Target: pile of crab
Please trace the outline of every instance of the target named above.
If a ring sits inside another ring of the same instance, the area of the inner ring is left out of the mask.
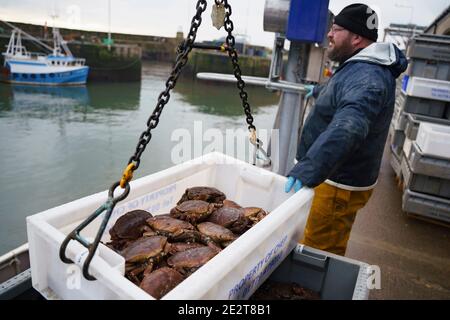
[[[120,217],[110,231],[111,241],[107,245],[125,258],[126,262],[125,276],[131,281],[155,298],[160,299],[180,283],[267,215],[263,209],[254,207],[243,208],[233,201],[227,200],[225,194],[215,188],[207,187],[194,187],[186,190],[182,197],[174,208],[167,214],[155,215],[143,210],[137,210],[131,211]]]

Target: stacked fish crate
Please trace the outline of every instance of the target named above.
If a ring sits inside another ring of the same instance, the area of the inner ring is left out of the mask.
[[[391,164],[403,189],[403,210],[408,213],[417,216],[448,224],[450,223],[450,37],[446,36],[426,35],[421,35],[412,39],[409,45],[407,53],[409,60],[409,66],[402,80],[401,89],[397,93],[396,104],[390,130]]]

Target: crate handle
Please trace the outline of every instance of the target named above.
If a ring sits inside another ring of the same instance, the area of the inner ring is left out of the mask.
[[[114,191],[120,184],[120,180],[114,184],[110,188],[107,201],[102,205],[90,216],[86,219],[71,232],[66,237],[61,245],[59,253],[60,258],[64,263],[73,264],[74,262],[66,256],[66,250],[68,245],[71,240],[77,241],[86,248],[87,248],[89,253],[83,265],[83,274],[86,279],[92,281],[97,279],[90,275],[88,271],[91,262],[94,256],[100,242],[102,236],[116,204],[126,198],[130,191],[130,185],[126,181],[125,190],[119,197],[114,198]],[[101,214],[105,211],[106,212],[96,236],[94,242],[91,243],[86,239],[79,233]]]
[[[327,256],[318,254],[308,250],[308,248],[305,248],[305,245],[301,245],[303,244],[299,245],[295,248],[295,253],[300,254],[301,254],[308,257],[309,258],[322,262],[326,262],[328,258]]]

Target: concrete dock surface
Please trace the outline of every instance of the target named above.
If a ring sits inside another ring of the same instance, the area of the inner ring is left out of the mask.
[[[397,185],[394,172],[389,163],[390,155],[389,148],[385,148],[379,180],[372,196],[367,205],[358,213],[347,248],[346,256],[355,259],[380,267],[381,273],[381,290],[374,289],[370,291],[369,299],[450,299],[450,228],[409,217],[402,210],[402,192]]]

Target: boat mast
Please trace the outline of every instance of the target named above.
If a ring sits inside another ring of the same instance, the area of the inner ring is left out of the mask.
[[[62,37],[59,31],[59,28],[53,27],[53,36],[54,44],[53,55],[57,56],[61,56],[64,55],[68,57],[72,57],[73,56],[65,41]]]
[[[110,52],[111,48],[111,0],[108,0],[108,49]]]
[[[53,33],[53,42],[54,46],[52,51],[54,56],[64,56],[71,57],[73,56],[65,41],[62,37],[60,33],[59,28],[55,26],[55,22],[58,17],[58,15],[55,9],[55,12],[49,16],[53,19],[53,25],[52,29]]]
[[[17,35],[16,43],[14,47],[14,54],[19,54],[21,56],[25,54],[26,53],[23,46],[22,45],[21,36],[21,32],[19,31]]]
[[[15,51],[16,32],[16,31],[17,30],[13,30],[11,34],[11,36],[7,47],[7,51],[6,51],[5,55],[14,55]]]
[[[51,52],[53,51],[53,48],[52,48],[41,41],[39,40],[35,37],[16,27],[8,22],[3,20],[0,20],[8,26],[15,31],[20,34],[24,34],[27,38],[29,38],[36,43]]]

